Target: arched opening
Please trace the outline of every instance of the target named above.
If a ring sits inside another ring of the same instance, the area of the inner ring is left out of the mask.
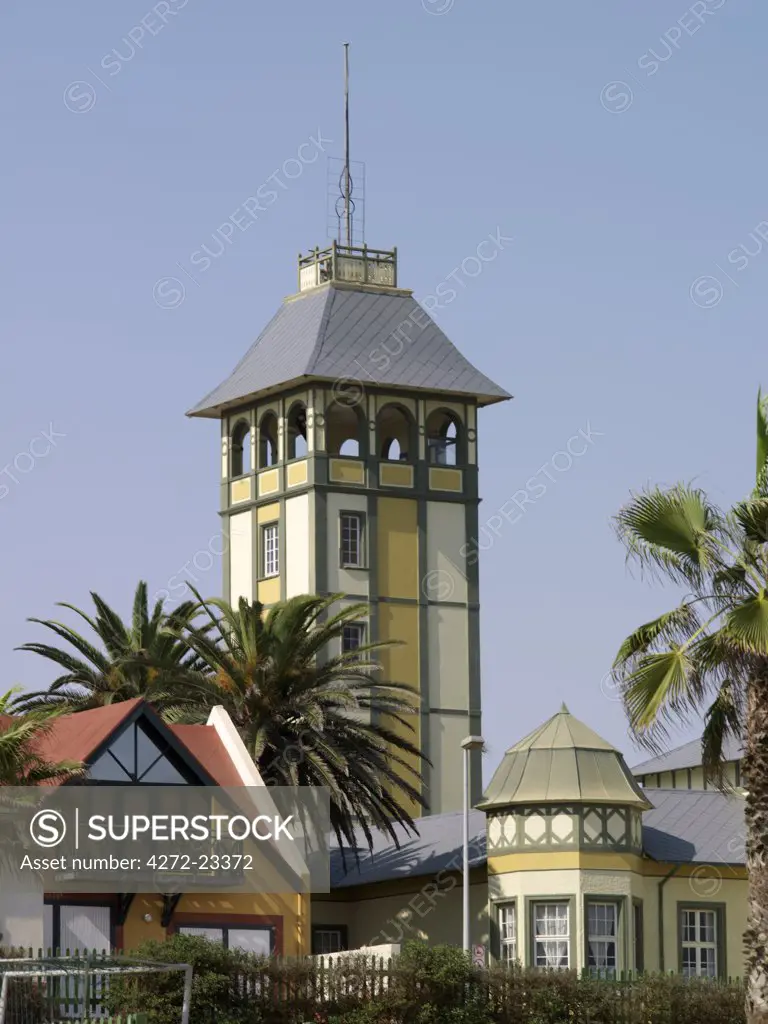
[[[307,421],[306,408],[303,403],[298,402],[291,407],[287,420],[287,460],[305,457],[308,449],[307,442]]]
[[[327,409],[326,422],[326,447],[329,454],[360,458],[365,454],[365,423],[361,412],[358,407],[335,402]]]
[[[261,469],[275,465],[278,459],[278,429],[277,418],[274,413],[268,412],[262,417],[259,428],[259,468]]]
[[[415,457],[416,443],[415,424],[409,413],[401,407],[396,405],[387,405],[380,410],[377,420],[377,432],[379,456],[382,460],[393,461],[409,461]]]
[[[446,466],[454,466],[465,461],[463,453],[463,435],[460,421],[451,411],[440,409],[432,412],[427,420],[427,442],[429,463]]]
[[[231,464],[230,468],[231,476],[236,477],[251,472],[251,435],[249,422],[239,420],[232,432],[231,441]]]

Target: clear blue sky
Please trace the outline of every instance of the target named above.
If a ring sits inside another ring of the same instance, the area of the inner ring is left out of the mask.
[[[767,9],[753,0],[668,1],[519,4],[501,0],[427,0],[270,4],[233,0],[5,2],[0,12],[0,110],[3,125],[1,278],[0,527],[3,549],[0,627],[3,685],[41,686],[51,678],[45,662],[12,649],[44,635],[26,616],[50,617],[57,599],[85,606],[93,588],[125,612],[138,577],[156,591],[199,553],[218,549],[218,426],[183,414],[230,370],[294,284],[296,253],[326,240],[326,159],[308,165],[193,284],[180,270],[247,199],[320,128],[330,156],[341,155],[341,42],[352,42],[353,156],[366,162],[368,244],[399,247],[402,285],[428,296],[496,229],[514,238],[476,277],[462,276],[456,298],[433,316],[472,361],[516,396],[481,416],[482,520],[524,488],[538,496],[516,523],[507,521],[481,563],[486,777],[508,745],[567,702],[572,711],[632,755],[622,709],[600,683],[624,634],[673,600],[628,575],[609,521],[633,487],[693,478],[724,502],[745,493],[754,472],[753,425],[757,385],[767,385],[765,283],[768,278],[765,107]],[[551,468],[550,459],[587,423],[602,436],[564,472]],[[161,308],[152,297],[156,281],[174,275],[186,280],[186,299],[176,308]],[[220,592],[220,568],[194,572],[204,592]]]

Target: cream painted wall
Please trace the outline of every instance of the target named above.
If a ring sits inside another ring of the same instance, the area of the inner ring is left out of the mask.
[[[367,596],[369,592],[369,573],[367,569],[340,569],[340,525],[339,516],[342,511],[367,513],[367,499],[365,495],[349,493],[327,492],[327,567],[328,589],[333,593],[344,593]],[[375,543],[375,538],[366,535],[365,540],[370,559],[371,544]]]
[[[230,603],[236,604],[242,595],[250,600],[255,596],[253,588],[254,567],[252,531],[252,514],[248,510],[230,517],[229,522],[230,591]]]
[[[469,710],[469,692],[468,615],[465,608],[431,605],[428,610],[429,694],[430,707]]]
[[[726,958],[726,971],[731,976],[744,976],[744,957],[742,945],[742,938],[747,922],[747,880],[729,877],[729,868],[721,866],[717,875],[709,873],[689,878],[671,878],[664,888],[665,970],[678,970],[678,903],[700,904],[702,909],[706,909],[706,903],[725,904]],[[652,912],[656,921],[656,904]]]
[[[31,948],[35,950],[43,948],[44,942],[43,913],[43,892],[18,892],[19,882],[11,873],[0,875],[0,945]]]
[[[346,924],[350,948],[386,942],[404,943],[410,940],[426,941],[432,944],[448,943],[460,946],[462,941],[462,889],[460,875],[441,873],[412,880],[419,885],[404,894],[345,902],[316,897],[312,901],[312,922],[314,926]],[[489,923],[487,913],[487,891],[484,883],[470,885],[470,939],[473,944],[484,944],[488,949],[490,942]]]
[[[471,732],[469,718],[464,716],[432,713],[429,718],[429,755],[433,765],[429,770],[429,791],[427,795],[431,813],[440,813],[460,807],[462,803],[463,765],[463,754],[460,742]]]
[[[285,500],[285,524],[286,598],[310,592],[310,550],[309,539],[310,529],[314,528],[309,519],[309,497],[307,493]]]
[[[467,540],[465,507],[462,503],[439,502],[427,502],[427,570],[435,574],[436,585],[430,589],[430,600],[448,600],[454,602],[467,602],[467,585],[465,560],[460,553]]]

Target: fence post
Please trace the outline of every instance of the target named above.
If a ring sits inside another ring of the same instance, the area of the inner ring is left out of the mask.
[[[189,1024],[190,1018],[192,991],[193,967],[190,965],[186,965],[185,970],[182,1015],[182,1019],[181,1024]]]

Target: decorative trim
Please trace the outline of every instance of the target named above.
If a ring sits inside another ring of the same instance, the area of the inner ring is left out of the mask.
[[[389,462],[382,460],[379,464],[379,484],[383,487],[395,487],[412,489],[414,485],[414,467],[406,463]]]

